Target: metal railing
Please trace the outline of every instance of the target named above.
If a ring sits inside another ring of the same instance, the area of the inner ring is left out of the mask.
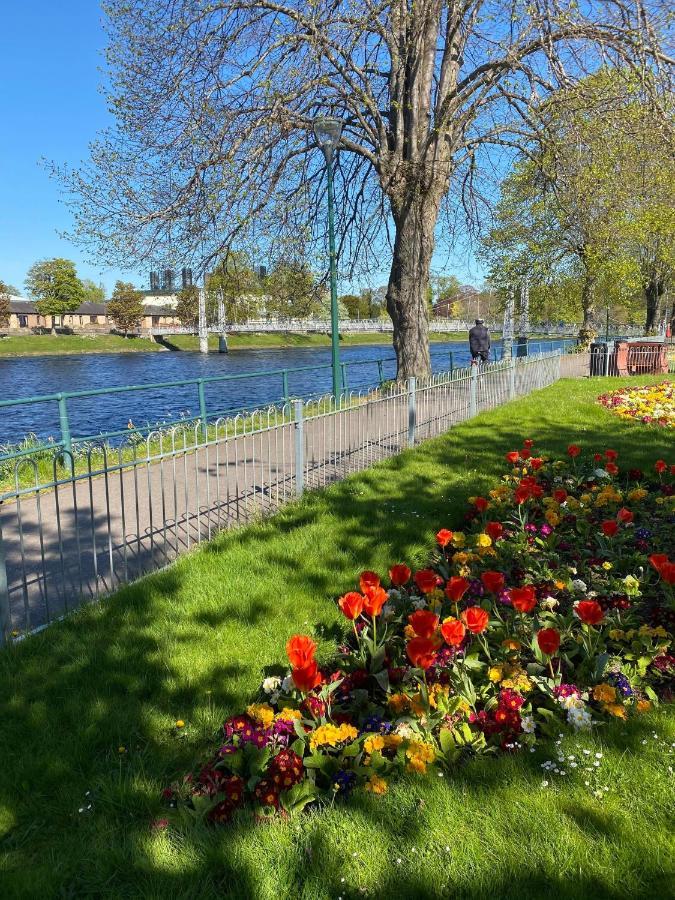
[[[661,340],[644,338],[639,341],[624,342],[620,341],[598,342],[590,346],[590,354],[589,375],[594,376],[628,376],[675,373],[675,349]]]
[[[90,600],[105,596],[121,585],[170,563],[184,551],[228,529],[269,514],[308,488],[317,488],[374,464],[477,414],[558,380],[563,356],[557,351],[438,374],[428,379],[344,395],[336,405],[331,397],[296,401],[247,414],[219,418],[204,428],[200,422],[152,432],[130,453],[101,442],[88,447],[84,469],[75,470],[71,450],[53,447],[50,478],[46,478],[34,459],[23,457],[14,462],[14,489],[4,494],[0,509],[0,641],[45,625]],[[72,461],[64,476],[59,459],[65,454]]]

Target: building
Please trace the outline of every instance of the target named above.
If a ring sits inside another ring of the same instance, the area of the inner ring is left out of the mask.
[[[34,301],[19,297],[11,296],[9,324],[0,330],[18,333],[43,333],[55,328],[59,331],[78,334],[104,334],[115,330],[114,322],[108,316],[106,304],[85,302],[71,313],[56,317],[40,315]],[[181,325],[175,314],[175,301],[171,305],[170,298],[163,295],[159,304],[146,295],[144,299],[144,313],[140,326],[141,333],[152,328]]]

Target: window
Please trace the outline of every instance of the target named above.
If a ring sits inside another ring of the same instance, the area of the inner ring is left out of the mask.
[[[98,317],[97,315],[94,315],[90,316],[90,324],[98,324]]]
[[[26,315],[18,315],[18,323],[20,328],[24,328],[28,327],[28,319]]]

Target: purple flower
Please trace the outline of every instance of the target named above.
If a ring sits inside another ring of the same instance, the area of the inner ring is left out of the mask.
[[[553,532],[553,528],[548,524],[543,524],[540,528],[540,532],[543,536],[547,537],[548,536]]]

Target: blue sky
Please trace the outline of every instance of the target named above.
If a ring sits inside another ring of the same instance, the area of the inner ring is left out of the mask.
[[[145,287],[147,272],[123,273],[88,262],[80,249],[58,234],[71,228],[71,215],[60,199],[59,188],[39,162],[43,158],[76,167],[87,156],[87,146],[99,130],[112,123],[100,90],[105,39],[97,0],[28,0],[22,3],[5,3],[2,14],[2,76],[0,80],[0,113],[4,133],[0,148],[0,278],[22,290],[26,272],[34,261],[61,255],[76,261],[79,276],[103,282],[109,292],[119,276]],[[463,281],[480,281],[480,274],[463,257],[452,261],[437,253],[433,268],[435,272],[454,273]],[[374,283],[385,283],[387,271],[375,274]]]

